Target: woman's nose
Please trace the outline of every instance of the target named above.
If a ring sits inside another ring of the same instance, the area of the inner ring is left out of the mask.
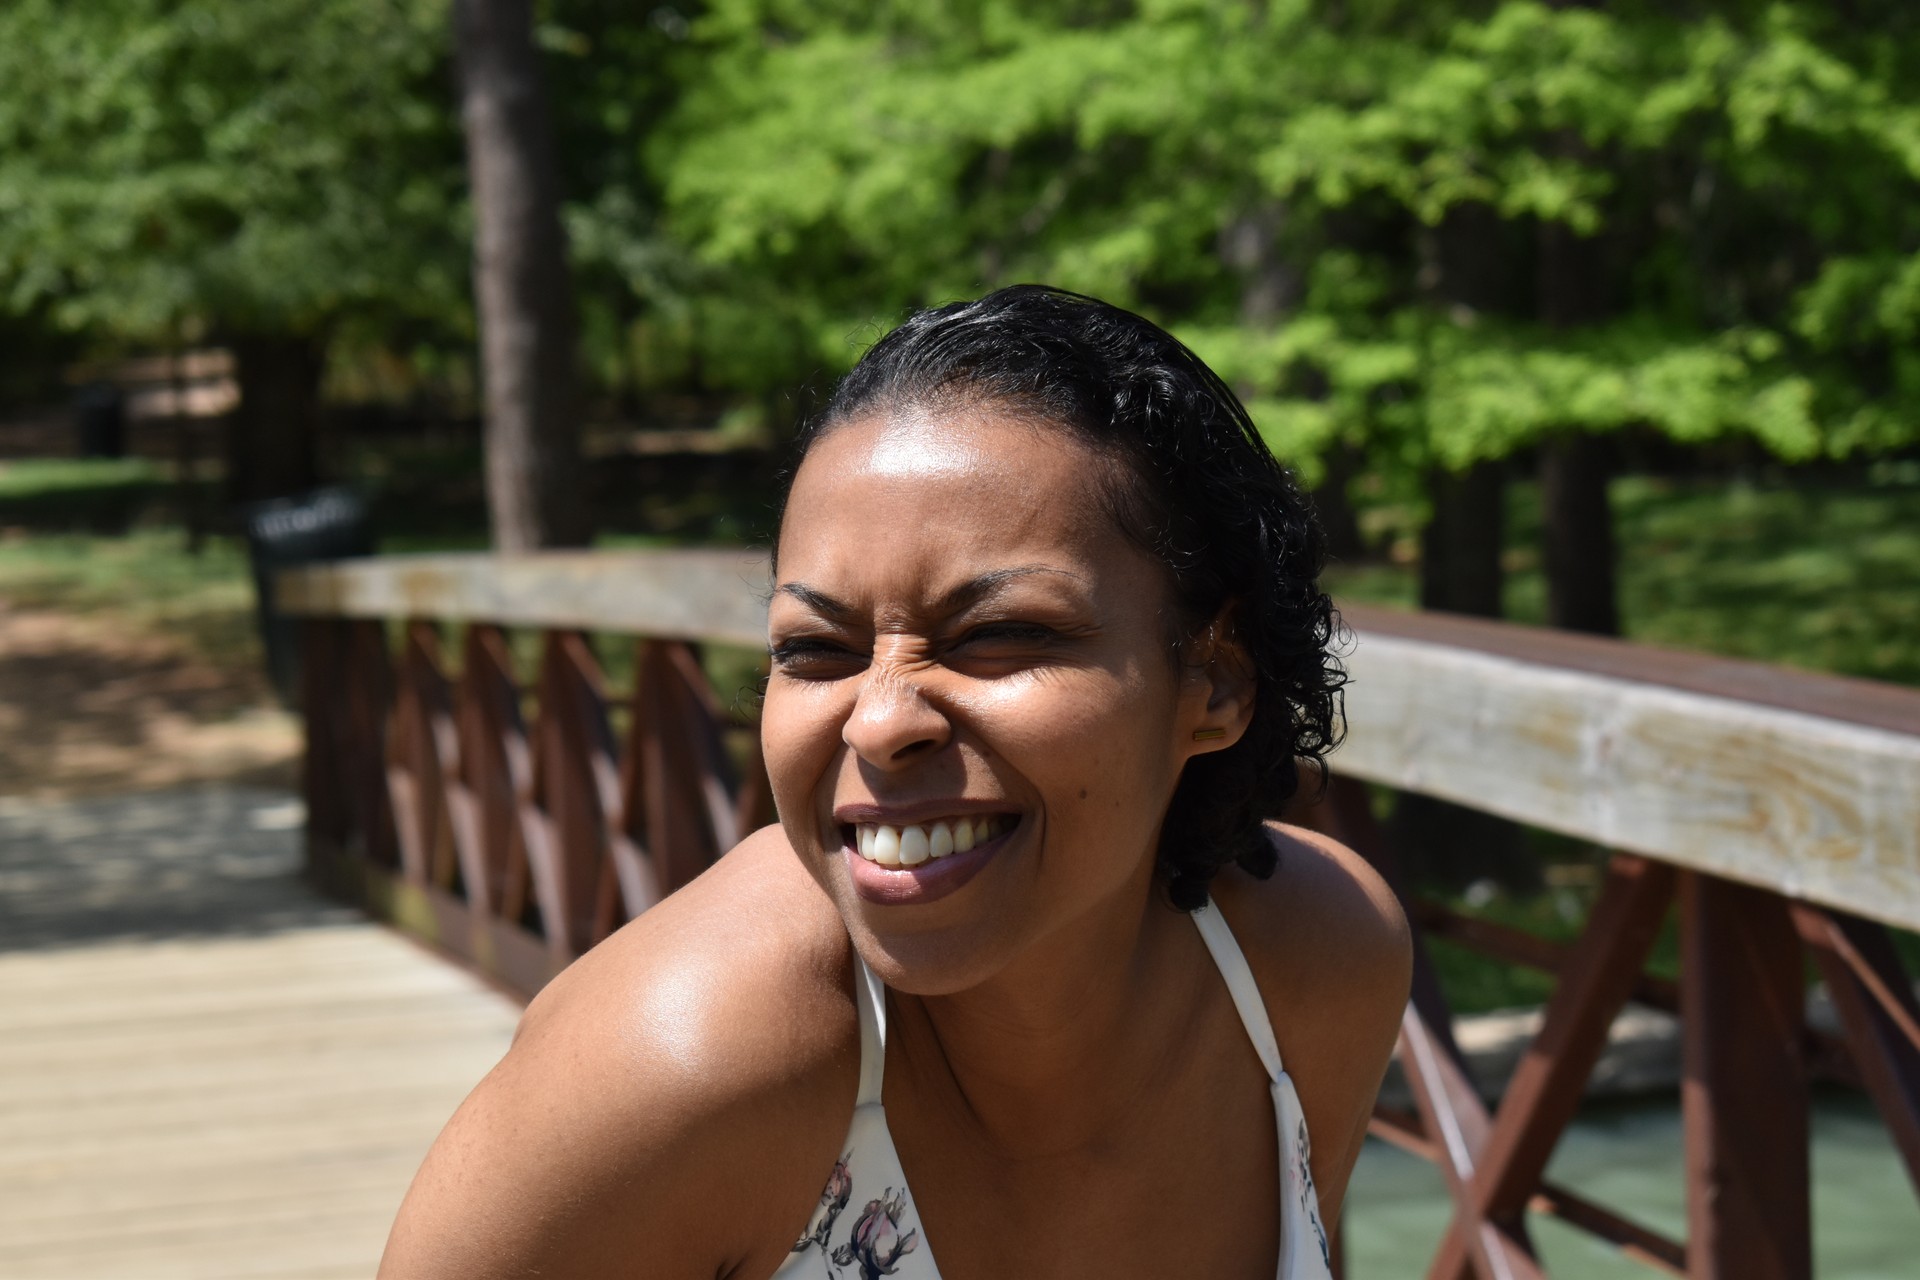
[[[843,731],[843,739],[863,761],[881,769],[899,768],[939,749],[948,739],[952,729],[945,715],[926,698],[915,682],[902,673],[870,668]]]

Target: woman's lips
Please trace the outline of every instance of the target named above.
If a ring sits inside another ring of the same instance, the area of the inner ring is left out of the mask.
[[[957,891],[978,874],[1007,844],[1018,828],[1014,815],[1004,815],[993,835],[968,849],[921,861],[911,866],[881,864],[862,854],[859,843],[863,835],[855,828],[847,828],[842,850],[855,892],[864,900],[881,905],[902,905],[930,903]]]

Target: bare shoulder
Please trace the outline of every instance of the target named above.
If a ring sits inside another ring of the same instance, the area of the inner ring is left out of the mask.
[[[486,1279],[537,1274],[591,1277],[635,1274],[709,1277],[742,1268],[767,1272],[804,1227],[851,1115],[858,1067],[858,1034],[845,932],[831,903],[801,868],[777,827],[750,837],[701,877],[624,928],[566,970],[529,1006],[509,1053],[455,1114],[416,1178],[388,1245],[382,1276]]]
[[[1312,1135],[1312,1169],[1327,1222],[1335,1218],[1397,1036],[1411,981],[1412,947],[1408,924],[1392,891],[1363,859],[1336,841],[1307,830],[1275,823],[1268,826],[1279,856],[1275,874],[1263,882],[1230,867],[1216,881],[1216,899],[1248,958]]]
[[[1283,996],[1287,1005],[1331,1004],[1345,1006],[1372,995],[1396,1008],[1405,1000],[1411,965],[1411,947],[1407,921],[1391,889],[1363,858],[1330,837],[1299,827],[1270,822],[1268,832],[1278,854],[1276,873],[1264,882],[1233,869],[1221,875],[1218,894],[1260,977],[1273,980],[1273,996]]]

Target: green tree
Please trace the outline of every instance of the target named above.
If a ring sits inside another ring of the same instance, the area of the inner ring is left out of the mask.
[[[237,355],[244,401],[230,453],[231,480],[238,497],[289,492],[314,478],[314,410],[328,342],[341,333],[390,333],[402,325],[448,335],[470,330],[461,150],[450,90],[446,0],[100,0],[84,4],[13,0],[0,15],[0,309],[42,317],[63,329],[128,344],[225,343]]]
[[[1580,589],[1605,567],[1604,440],[1628,428],[1689,444],[1745,438],[1789,461],[1891,447],[1914,440],[1920,376],[1908,337],[1920,315],[1920,17],[1897,3],[1542,4],[1184,0],[835,4],[717,0],[694,30],[707,62],[654,151],[675,225],[762,324],[730,329],[720,358],[775,379],[850,360],[850,335],[903,308],[1019,279],[1042,279],[1139,307],[1170,325],[1242,387],[1272,443],[1314,480],[1345,481],[1361,457],[1391,491],[1428,494],[1434,508],[1429,603],[1498,605],[1498,539],[1484,530],[1509,458],[1541,456],[1564,536],[1550,561],[1563,622],[1605,630],[1612,614]]]

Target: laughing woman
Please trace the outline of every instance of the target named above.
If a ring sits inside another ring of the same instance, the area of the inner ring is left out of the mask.
[[[961,1280],[1064,1277],[1325,1280],[1327,1243],[1408,993],[1410,944],[1393,897],[1351,852],[1270,820],[1333,739],[1340,671],[1327,651],[1334,618],[1317,586],[1321,541],[1307,505],[1228,389],[1188,349],[1140,317],[1080,296],[1024,286],[918,314],[872,348],[804,434],[777,541],[763,740],[780,819],[568,969],[529,1008],[511,1052],[462,1107],[429,1156],[402,1209],[380,1274],[399,1280],[622,1277]]]

